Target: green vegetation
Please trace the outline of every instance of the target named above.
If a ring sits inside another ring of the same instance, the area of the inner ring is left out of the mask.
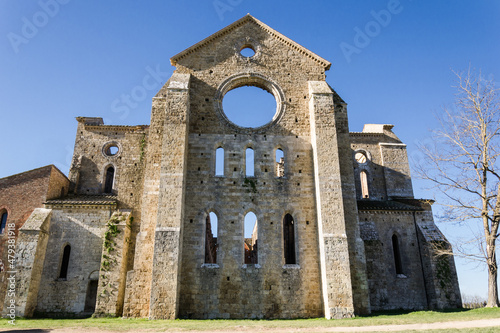
[[[145,154],[146,139],[146,135],[147,134],[143,133],[140,143],[140,160],[138,161],[142,162]]]
[[[122,213],[118,213],[113,215],[107,223],[107,229],[104,234],[104,248],[106,253],[102,254],[101,267],[101,272],[108,272],[112,265],[116,264],[117,261],[115,256],[111,253],[115,251],[116,242],[115,239],[117,235],[121,232],[118,228],[119,223],[127,218]],[[108,278],[106,274],[101,274],[102,284],[103,288],[100,297],[104,297],[111,292],[108,288],[111,288],[111,284],[107,280]]]
[[[192,330],[204,331],[225,330],[246,331],[261,330],[284,329],[288,328],[293,329],[323,328],[345,326],[393,325],[456,321],[465,321],[496,318],[500,318],[500,308],[482,308],[471,310],[462,309],[443,311],[391,312],[384,312],[376,313],[366,317],[358,317],[350,319],[337,320],[315,319],[275,320],[160,320],[109,318],[69,319],[17,319],[15,328],[8,324],[6,319],[0,319],[0,328],[31,329],[81,328],[97,328],[101,330],[124,331],[130,330],[135,332],[139,331]],[[435,330],[432,332],[497,332],[499,327],[492,329],[487,328],[456,330]],[[408,330],[404,332],[413,332]]]
[[[257,193],[258,191],[256,187],[256,181],[252,179],[245,178],[244,181],[243,187],[249,187],[249,185],[251,189],[247,189],[247,192]]]

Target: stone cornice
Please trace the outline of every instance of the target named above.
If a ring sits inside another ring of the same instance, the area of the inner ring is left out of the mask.
[[[137,125],[133,126],[117,125],[85,125],[85,129],[88,130],[110,131],[132,132],[143,132],[149,128],[149,125]]]
[[[70,203],[45,203],[44,206],[48,209],[74,208],[91,209],[102,209],[104,208],[115,209],[117,205],[117,203],[105,203],[107,204],[101,203],[78,203],[74,204]]]

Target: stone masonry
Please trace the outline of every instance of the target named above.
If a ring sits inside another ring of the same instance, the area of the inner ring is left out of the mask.
[[[48,199],[58,198],[67,194],[70,183],[66,176],[53,165],[43,167],[0,179],[0,215],[7,213],[7,222],[2,234],[0,236],[0,299],[4,301],[8,275],[5,271],[12,271],[9,262],[9,251],[9,244],[15,245],[20,230],[35,209],[43,207],[43,203]],[[13,235],[9,235],[10,230],[9,225],[13,226]],[[0,302],[0,309],[3,309],[4,302]],[[11,246],[11,251],[15,248]]]
[[[17,306],[18,315],[72,316],[105,315],[159,319],[190,318],[344,318],[386,309],[418,309],[460,307],[460,296],[453,258],[434,256],[435,245],[450,246],[433,222],[431,201],[414,199],[405,145],[392,133],[392,125],[367,124],[361,133],[349,133],[347,104],[324,80],[331,63],[248,15],[172,57],[173,75],[153,98],[150,125],[130,126],[105,125],[101,118],[79,117],[68,189],[61,198],[46,198],[44,206],[32,214],[17,243],[19,300]],[[245,86],[256,86],[275,96],[276,112],[270,123],[254,128],[237,126],[221,106],[226,92]],[[251,212],[257,220],[252,236],[244,236],[244,219]],[[223,171],[216,171],[216,150],[223,150]],[[242,49],[251,49],[253,56],[242,55]],[[253,162],[253,173],[245,168]],[[277,151],[284,153],[278,162]],[[210,213],[218,218],[211,222]],[[218,227],[212,234],[212,223]]]

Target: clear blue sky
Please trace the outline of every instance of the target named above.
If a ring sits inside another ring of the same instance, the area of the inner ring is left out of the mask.
[[[173,71],[169,58],[248,13],[324,58],[333,63],[326,80],[348,104],[350,131],[361,131],[364,123],[386,123],[395,125],[394,132],[407,144],[411,159],[419,159],[415,143],[428,141],[428,130],[437,125],[433,114],[439,112],[443,106],[452,104],[454,95],[452,70],[464,70],[470,65],[482,69],[484,76],[500,79],[500,1],[419,1],[401,0],[397,5],[395,1],[310,1],[212,0],[202,1],[172,0],[127,1],[59,0],[59,7],[54,6],[55,0],[30,1],[2,0],[0,4],[0,73],[1,151],[0,178],[53,163],[64,172],[68,172],[75,138],[76,116],[101,116],[109,124],[150,124],[151,99]],[[465,266],[458,260],[462,292],[486,296],[486,274],[473,266]],[[421,182],[414,180],[415,196],[431,198],[435,195],[424,190]],[[460,234],[458,227],[438,224],[451,239]],[[121,97],[133,94],[134,98],[126,104]],[[152,72],[156,73],[153,80],[143,81]],[[359,30],[368,35],[365,39],[359,37]],[[379,14],[389,10],[390,16]]]

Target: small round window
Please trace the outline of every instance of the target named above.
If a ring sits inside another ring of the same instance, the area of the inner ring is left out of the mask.
[[[115,143],[109,143],[103,147],[103,151],[106,156],[110,156],[111,157],[117,155],[119,151],[119,148],[117,144]]]
[[[361,152],[357,152],[355,155],[355,157],[356,161],[360,164],[363,164],[367,162],[367,155],[366,157],[365,153]]]
[[[243,57],[247,57],[248,58],[254,56],[256,52],[255,51],[252,46],[244,46],[240,51],[240,53]]]

